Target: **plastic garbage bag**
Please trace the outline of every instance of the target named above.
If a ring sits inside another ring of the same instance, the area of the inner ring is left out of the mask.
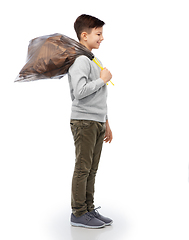
[[[93,53],[88,50],[85,46],[78,42],[64,35],[56,33],[57,34],[42,36],[31,40],[28,47],[28,52],[27,59],[26,63],[19,73],[15,81],[16,82],[21,82],[32,81],[41,79],[54,78],[60,78],[64,76],[68,71],[69,67],[73,64],[76,58],[82,55],[87,56],[92,61],[94,57]]]

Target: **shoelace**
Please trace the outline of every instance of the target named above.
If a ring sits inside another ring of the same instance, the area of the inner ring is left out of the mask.
[[[98,211],[96,210],[102,208],[100,206],[96,208],[92,211],[94,212],[89,212],[85,214],[85,217],[87,221],[89,221],[93,218],[99,215]]]
[[[100,213],[96,210],[102,208],[100,206],[98,207],[93,210],[93,214],[94,216],[98,216],[99,214]]]

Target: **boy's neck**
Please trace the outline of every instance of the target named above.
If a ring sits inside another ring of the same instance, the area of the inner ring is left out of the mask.
[[[80,39],[80,43],[86,47],[89,51],[92,51],[92,49],[90,49],[86,43],[81,40]]]

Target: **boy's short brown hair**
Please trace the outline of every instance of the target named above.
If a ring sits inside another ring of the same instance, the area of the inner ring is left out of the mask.
[[[95,28],[102,27],[105,23],[99,19],[95,17],[89,15],[83,14],[77,18],[74,24],[74,28],[76,32],[77,36],[80,42],[81,37],[81,33],[84,32],[86,32],[90,34],[90,33],[94,27]]]

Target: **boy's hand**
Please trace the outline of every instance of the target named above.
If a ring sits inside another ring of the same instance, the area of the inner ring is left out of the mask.
[[[111,80],[112,76],[112,75],[108,69],[104,68],[105,69],[101,70],[100,74],[100,78],[105,82],[103,83],[106,83]]]
[[[113,138],[112,132],[110,128],[108,120],[106,122],[106,130],[104,140],[107,144],[108,141],[110,144]]]

